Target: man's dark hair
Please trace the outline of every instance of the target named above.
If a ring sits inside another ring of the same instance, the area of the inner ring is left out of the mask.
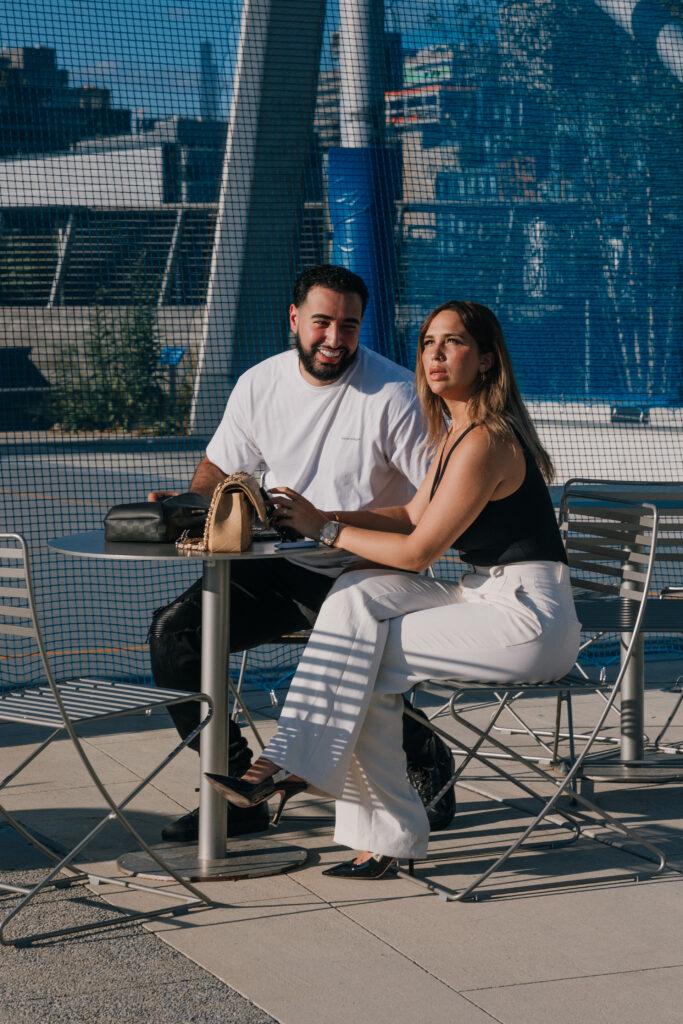
[[[329,264],[321,264],[308,267],[298,276],[293,289],[293,302],[296,307],[300,307],[304,302],[311,288],[318,286],[327,288],[339,294],[356,294],[360,296],[363,314],[367,305],[369,294],[367,286],[360,276],[341,266]]]

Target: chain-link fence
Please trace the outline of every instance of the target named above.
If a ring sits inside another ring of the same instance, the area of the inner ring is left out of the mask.
[[[2,525],[23,532],[33,544],[50,649],[63,673],[105,670],[136,679],[149,677],[146,634],[151,611],[191,582],[192,568],[150,569],[70,562],[46,549],[50,537],[98,527],[110,504],[143,498],[150,487],[186,488],[238,375],[255,362],[289,346],[286,313],[296,272],[312,262],[338,261],[363,274],[372,292],[361,341],[410,367],[420,321],[433,306],[451,297],[475,299],[494,307],[504,327],[522,389],[556,464],[559,481],[574,475],[683,480],[683,372],[681,343],[683,16],[676,0],[536,0],[532,2],[396,0],[228,0],[76,2],[6,0],[0,22],[0,396]],[[285,656],[271,650],[250,660],[255,676],[280,678],[288,671]],[[22,657],[0,664],[3,679],[13,683],[34,670]]]

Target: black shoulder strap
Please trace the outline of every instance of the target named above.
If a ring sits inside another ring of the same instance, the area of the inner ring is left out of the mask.
[[[442,450],[430,494],[430,501],[431,501],[439,485],[444,474],[450,458],[454,450],[462,440],[477,424],[473,423],[468,426],[458,437],[452,445],[447,454],[444,461],[445,447]]]

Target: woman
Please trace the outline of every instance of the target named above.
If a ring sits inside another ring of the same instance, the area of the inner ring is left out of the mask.
[[[429,827],[422,801],[407,779],[402,743],[402,694],[423,679],[447,679],[543,682],[567,672],[578,654],[579,630],[570,589],[566,558],[545,480],[552,477],[552,466],[519,395],[500,326],[492,311],[471,301],[448,301],[428,316],[420,331],[415,385],[427,419],[434,459],[426,477],[409,505],[373,511],[323,513],[287,487],[273,489],[275,514],[282,524],[359,556],[371,565],[342,575],[329,593],[290,687],[275,736],[243,777],[209,776],[216,787],[235,804],[249,807],[279,792],[282,803],[309,785],[336,798],[336,842],[364,852],[324,872],[339,877],[380,878],[397,857],[421,858],[426,855]],[[453,546],[473,568],[456,583],[418,575]]]

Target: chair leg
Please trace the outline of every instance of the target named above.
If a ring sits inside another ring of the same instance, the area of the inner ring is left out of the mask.
[[[410,863],[407,873],[399,868],[399,873],[405,874],[449,902],[467,900],[493,874],[500,869],[542,823],[546,819],[574,831],[572,841],[597,822],[585,812],[590,812],[610,828],[646,849],[657,863],[651,874],[659,874],[667,867],[665,854],[637,831],[624,825],[585,796],[575,791],[575,780],[581,766],[611,707],[608,702],[592,734],[581,753],[561,781],[536,763],[507,748],[490,733],[498,715],[495,715],[484,731],[460,714],[455,706],[460,695],[456,691],[451,698],[450,711],[454,721],[477,737],[471,748],[458,739],[458,744],[468,750],[464,763],[475,759],[543,805],[539,812],[517,838],[482,872],[460,891],[452,891],[430,880],[416,877]],[[480,751],[484,741],[512,755],[514,760],[553,786],[554,791],[549,798],[537,792],[523,780],[506,771],[499,761],[494,761]],[[563,795],[571,796],[571,806],[560,805]],[[508,799],[498,798],[501,802],[515,806]],[[503,699],[500,710],[506,704]],[[462,772],[459,767],[456,777]],[[446,736],[441,730],[434,730]]]
[[[50,743],[60,735],[66,731],[64,727],[60,727],[52,732],[47,738],[34,748],[34,750],[11,772],[0,782],[0,791],[22,772]]]
[[[556,765],[561,760],[559,756],[559,745],[560,739],[567,738],[569,743],[569,763],[573,764],[575,760],[575,750],[573,720],[572,696],[570,691],[560,691],[557,696],[555,725],[553,743],[553,753],[552,764]],[[567,706],[567,732],[563,734],[561,730],[562,720],[562,706],[565,702]]]
[[[524,720],[516,713],[511,701],[507,707],[507,711],[515,720],[521,728],[513,731],[528,736],[534,740],[538,745],[550,755],[551,762],[556,761],[557,747],[557,727],[555,731],[555,741],[552,748],[546,744],[542,738],[544,734],[542,731],[532,730]],[[512,734],[513,730],[508,730],[501,726],[495,726],[498,730]]]
[[[234,702],[231,717],[233,721],[237,723],[240,709],[246,714],[246,709],[242,697],[242,693],[248,659],[248,649],[244,649],[242,653],[238,678],[236,686],[232,684],[228,675],[229,685],[234,698]]]
[[[683,741],[676,741],[672,744],[662,745],[661,742],[673,721],[680,706],[683,701],[683,676],[678,676],[672,688],[674,692],[678,689],[679,695],[663,727],[657,735],[653,744],[656,749],[665,752],[679,753]]]
[[[50,847],[44,837],[39,837],[21,823],[7,808],[0,804],[0,813],[10,825],[17,832],[28,842],[50,859],[59,862],[65,851]],[[0,782],[0,792],[4,789],[58,737],[66,731],[64,727],[60,727],[52,732],[47,738],[35,747],[23,761]],[[22,887],[15,887],[0,882],[0,890],[26,892]],[[72,869],[79,879],[83,874]]]
[[[213,715],[212,703],[207,713],[191,733],[182,740],[167,757],[130,791],[124,799],[117,803],[100,780],[79,738],[69,723],[66,727],[87,772],[109,809],[108,813],[64,856],[30,890],[22,889],[22,898],[0,922],[0,945],[24,944],[40,939],[100,929],[125,921],[148,919],[168,914],[176,915],[201,906],[212,906],[212,901],[187,880],[183,878],[148,844],[123,813],[124,808],[203,730]],[[149,892],[176,901],[172,906],[132,913],[119,909],[120,917],[83,925],[78,925],[17,939],[6,938],[7,926],[39,892],[51,885],[69,884],[85,880],[100,884],[111,884],[121,887]],[[186,895],[158,887],[143,884],[124,877],[104,877],[71,865],[73,861],[110,821],[116,819],[157,866],[184,890]],[[3,810],[4,814],[23,836],[56,861],[56,854],[38,840],[8,812]],[[75,878],[55,881],[57,875],[64,870],[72,872]]]
[[[523,728],[519,729],[500,727],[495,727],[500,731],[508,735],[531,735],[542,746],[549,750],[541,738],[547,736],[553,738],[553,749],[557,750],[557,740],[562,739],[569,739],[571,744],[574,738],[572,733],[558,733],[557,724],[554,731],[543,729],[530,730],[527,724],[510,709],[509,709]],[[577,661],[573,669],[586,680],[588,693],[591,689],[589,685],[590,677],[580,663]],[[618,745],[620,741],[618,737],[606,736],[596,736],[595,741]],[[605,633],[601,633],[582,644],[579,654],[603,637]],[[600,685],[604,685],[606,677],[606,669],[604,665],[600,672]],[[620,719],[620,710],[615,701],[611,708],[612,713]],[[608,698],[598,689],[592,692],[597,692],[598,696],[605,702]],[[588,739],[587,734],[580,734],[577,739]]]
[[[548,801],[541,795],[536,793],[518,779],[503,770],[500,765],[490,762],[489,766],[543,803],[545,807],[537,819],[538,824],[549,810],[555,809],[570,821],[575,817],[580,816],[579,812],[561,809],[556,806],[560,797],[574,782],[591,744],[587,743],[580,756],[576,758],[567,774],[560,780],[533,762],[528,761],[520,755],[514,758],[521,764],[531,769],[543,779],[556,787],[556,791]],[[571,790],[572,799],[581,803],[622,834],[643,846],[654,855],[658,863],[655,873],[662,871],[666,865],[666,858],[661,850],[638,833],[619,822],[597,805],[585,797]],[[452,708],[454,720],[483,738],[487,734],[461,716]],[[498,746],[503,746],[494,738],[488,735],[488,740]],[[608,714],[609,706],[604,709],[603,715]],[[530,830],[536,827],[535,823],[530,826]],[[479,755],[478,760],[484,760]]]
[[[498,717],[505,709],[507,701],[513,697],[511,693],[500,698],[495,710],[485,730],[478,730],[466,723],[466,727],[479,733],[479,737],[474,746],[469,747],[462,741],[454,749],[453,739],[449,734],[439,728],[431,721],[429,727],[449,744],[453,750],[465,755],[448,782],[441,789],[435,798],[439,798],[452,786],[459,785],[467,789],[473,789],[470,785],[462,782],[461,777],[465,769],[472,760],[476,760],[520,789],[533,799],[544,802],[544,798],[521,780],[507,772],[499,762],[492,759],[488,752],[482,753],[480,749],[487,737],[501,750],[506,750],[498,741],[489,736],[489,731],[494,727]],[[574,842],[579,837],[579,829],[570,815],[564,815],[561,824],[572,831],[572,835],[569,839],[536,845],[549,845],[554,848]],[[556,785],[556,779],[541,769],[534,769],[545,779],[552,780]],[[526,758],[508,753],[507,758],[527,763]],[[481,793],[490,799],[498,799],[492,793]],[[460,694],[454,694],[450,703],[455,704]],[[412,717],[418,717],[411,713],[411,709],[406,708],[405,713]]]
[[[233,721],[237,721],[238,714],[237,709],[238,704],[245,717],[248,725],[254,735],[262,751],[265,747],[265,743],[255,723],[253,718],[242,697],[240,691],[232,682],[228,676],[228,687],[233,699],[233,710],[232,717]]]
[[[549,755],[545,757],[528,754],[524,755],[529,759],[534,759],[543,764],[552,764],[554,760],[553,750],[543,741],[542,737],[549,736],[554,739],[555,731],[538,729],[531,730],[527,724],[516,712],[513,707],[513,702],[522,694],[511,694],[506,704],[506,710],[516,721],[521,728],[516,728],[497,724],[493,726],[494,731],[509,735],[526,735],[533,739]],[[468,707],[468,713],[491,707],[497,708],[502,698],[500,694],[496,694],[495,699]],[[447,705],[429,717],[432,722],[437,718],[448,713]],[[489,752],[490,756],[509,760],[512,756],[497,752]],[[453,753],[464,752],[457,750],[457,744],[453,746]]]

